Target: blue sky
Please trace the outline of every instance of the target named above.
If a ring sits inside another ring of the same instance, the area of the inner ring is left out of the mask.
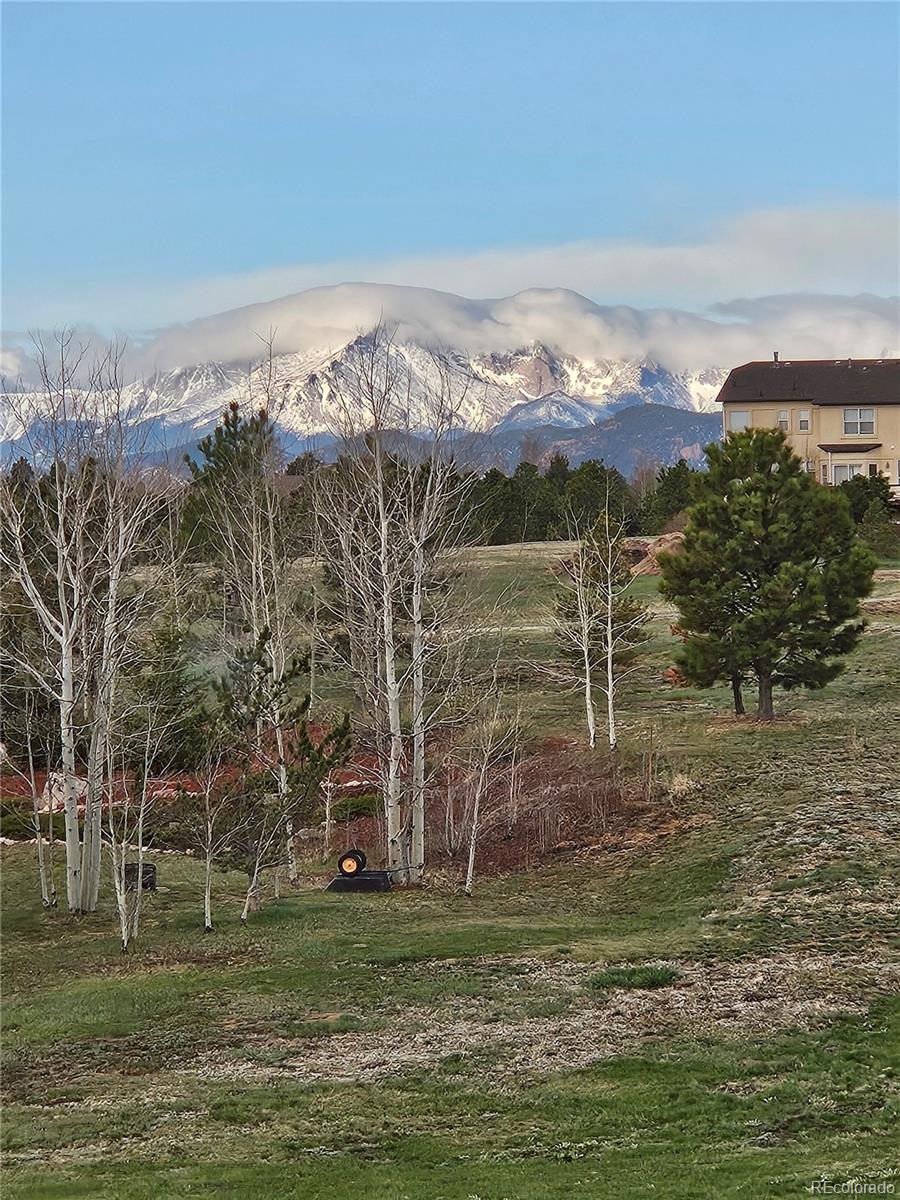
[[[898,8],[878,3],[672,3],[572,4],[10,3],[3,3],[3,324],[10,329],[47,320],[145,325],[192,315],[189,308],[266,298],[266,288],[339,280],[350,272],[399,280],[405,263],[416,282],[458,283],[488,294],[520,276],[485,264],[483,255],[520,256],[523,282],[530,252],[574,244],[655,247],[710,242],[728,224],[759,212],[843,214],[841,229],[896,206],[898,195]],[[740,278],[730,294],[681,297],[643,277],[637,289],[615,272],[599,276],[594,293],[618,287],[633,301],[701,303],[742,294]],[[856,280],[851,260],[833,280],[851,290],[890,285],[864,253]],[[481,263],[469,272],[451,269],[456,261]],[[572,283],[561,259],[559,284]]]

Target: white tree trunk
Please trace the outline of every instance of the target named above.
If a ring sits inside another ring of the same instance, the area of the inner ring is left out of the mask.
[[[465,894],[471,895],[474,883],[475,861],[480,819],[481,801],[489,764],[493,749],[490,738],[483,751],[474,801],[470,834],[469,850],[465,888]]]
[[[388,768],[384,791],[384,800],[387,838],[388,868],[403,874],[401,764],[403,755],[401,709],[401,692],[397,675],[390,540],[390,531],[386,508],[385,483],[382,470],[380,442],[376,434],[375,456],[377,476],[380,537],[380,567],[382,594],[382,653],[384,668],[385,700],[389,742]]]
[[[89,746],[81,863],[81,910],[88,912],[96,911],[99,895],[101,863],[102,801],[104,768],[107,758],[108,736],[108,723],[105,705],[101,700],[93,710]]]
[[[596,748],[596,720],[593,700],[592,671],[589,640],[586,636],[583,647],[584,679],[584,695],[589,746],[592,751]]]
[[[318,603],[316,590],[313,586],[312,600],[313,604],[312,611],[312,623],[310,631],[309,676],[309,717],[313,717],[317,704],[316,687],[317,683],[318,623]]]
[[[329,780],[324,784],[325,800],[325,821],[323,847],[323,858],[327,860],[330,856],[333,837],[333,783]]]
[[[409,882],[420,883],[423,877],[425,862],[425,827],[426,779],[425,762],[426,744],[424,667],[425,647],[422,594],[425,566],[423,548],[417,544],[414,557],[414,573],[412,593],[412,617],[413,625],[412,648],[412,724],[413,728],[411,841]]]
[[[56,907],[55,885],[53,880],[52,861],[52,841],[50,868],[48,873],[44,852],[44,842],[40,819],[39,800],[37,792],[33,757],[31,707],[30,702],[26,700],[28,761],[30,786],[32,795],[32,817],[36,843],[39,879],[43,907]],[[51,830],[54,817],[53,808],[51,799],[48,820]]]
[[[473,811],[470,833],[468,859],[465,886],[465,894],[471,895],[473,890],[476,852],[480,812],[480,794],[476,794]]]
[[[275,713],[275,734],[278,757],[277,777],[278,781],[278,793],[280,797],[283,810],[287,810],[289,789],[287,768],[285,760],[285,745],[280,713]],[[285,848],[289,882],[294,886],[298,882],[299,876],[294,835],[293,819],[287,818],[285,825]]]
[[[259,911],[260,905],[259,872],[259,861],[257,858],[253,872],[250,878],[243,905],[240,918],[242,923],[246,923],[248,916],[251,911]]]
[[[212,883],[212,857],[211,850],[207,850],[205,857],[204,884],[204,929],[207,933],[213,931],[211,899]]]
[[[74,689],[74,673],[73,648],[70,642],[64,642],[62,649],[62,668],[61,691],[59,708],[61,755],[64,791],[64,813],[65,827],[67,904],[70,911],[79,911],[81,904],[81,847],[77,806],[78,802],[78,791],[75,756]]]
[[[615,689],[616,683],[614,666],[615,646],[614,616],[613,612],[614,596],[611,586],[607,592],[606,637],[606,683],[608,734],[610,751],[614,752],[617,748],[617,739],[615,709]]]

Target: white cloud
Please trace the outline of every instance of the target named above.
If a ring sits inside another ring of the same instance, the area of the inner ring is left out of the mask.
[[[890,206],[858,205],[834,209],[788,209],[746,213],[695,239],[666,243],[595,241],[454,255],[438,254],[385,261],[350,260],[319,264],[299,264],[246,273],[177,281],[131,281],[115,285],[92,285],[87,281],[75,291],[7,298],[7,314],[20,325],[51,325],[87,321],[109,328],[145,329],[271,299],[276,296],[351,280],[434,288],[469,296],[504,296],[530,288],[570,288],[603,303],[703,308],[725,297],[800,292],[896,294],[900,289],[900,226],[896,209]]]
[[[771,212],[746,215],[699,242],[661,246],[594,243],[375,264],[349,263],[288,268],[192,283],[166,293],[150,287],[114,293],[81,291],[68,316],[82,315],[102,324],[115,311],[120,326],[145,327],[139,314],[176,319],[211,310],[219,314],[169,326],[131,345],[128,368],[141,375],[207,361],[246,362],[260,358],[263,337],[275,329],[277,353],[335,350],[382,318],[405,336],[471,353],[512,350],[536,340],[584,359],[652,357],[674,370],[731,365],[780,351],[783,357],[876,357],[900,354],[900,305],[873,292],[896,296],[899,255],[897,214],[885,208],[870,207],[828,212]],[[16,337],[2,363],[9,375],[19,373],[22,337]],[[69,302],[57,297],[54,321],[63,323]],[[369,277],[371,283],[330,283],[352,277]],[[475,300],[462,297],[487,294],[506,299]]]
[[[585,360],[653,358],[672,370],[696,370],[708,366],[729,366],[780,351],[783,358],[900,356],[900,300],[870,296],[785,295],[736,300],[715,305],[708,316],[672,309],[641,309],[625,306],[600,306],[569,289],[530,289],[504,299],[483,302],[427,289],[371,284],[344,284],[321,288],[171,327],[142,345],[131,344],[127,356],[127,372],[136,376],[214,361],[246,364],[261,359],[264,337],[274,331],[276,353],[308,354],[307,369],[314,368],[328,350],[339,350],[361,330],[368,331],[382,318],[400,337],[469,353],[504,352],[536,342]],[[24,358],[15,346],[9,356],[9,375],[18,375]],[[93,338],[94,348],[102,349],[103,339]]]

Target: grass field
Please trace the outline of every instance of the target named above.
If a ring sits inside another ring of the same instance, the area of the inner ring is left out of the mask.
[[[893,951],[900,858],[900,665],[900,571],[880,575],[869,631],[841,677],[821,694],[781,697],[780,720],[772,729],[729,720],[727,691],[679,692],[661,682],[672,651],[668,614],[647,577],[634,585],[656,608],[647,667],[623,709],[626,749],[637,754],[653,735],[664,794],[654,814],[601,851],[559,857],[538,872],[482,879],[471,900],[440,879],[418,892],[335,897],[310,886],[266,907],[245,929],[237,922],[239,881],[217,879],[220,928],[205,938],[199,930],[200,880],[196,863],[178,856],[160,857],[161,890],[151,898],[140,943],[128,957],[119,954],[110,904],[87,920],[40,910],[30,846],[3,849],[4,1198],[132,1200],[184,1197],[403,1200],[542,1200],[559,1197],[781,1197],[806,1195],[813,1179],[900,1184],[898,960]],[[473,589],[487,612],[502,594],[510,615],[506,654],[535,661],[550,652],[551,547],[485,549],[473,557]],[[555,691],[535,673],[517,696],[534,729],[579,734],[578,699]]]

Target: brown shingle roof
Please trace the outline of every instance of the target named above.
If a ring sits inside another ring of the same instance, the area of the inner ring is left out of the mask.
[[[846,359],[842,360],[816,360],[751,362],[735,368],[730,372],[717,398],[719,402],[792,401],[807,401],[814,405],[861,405],[900,404],[900,359]]]

